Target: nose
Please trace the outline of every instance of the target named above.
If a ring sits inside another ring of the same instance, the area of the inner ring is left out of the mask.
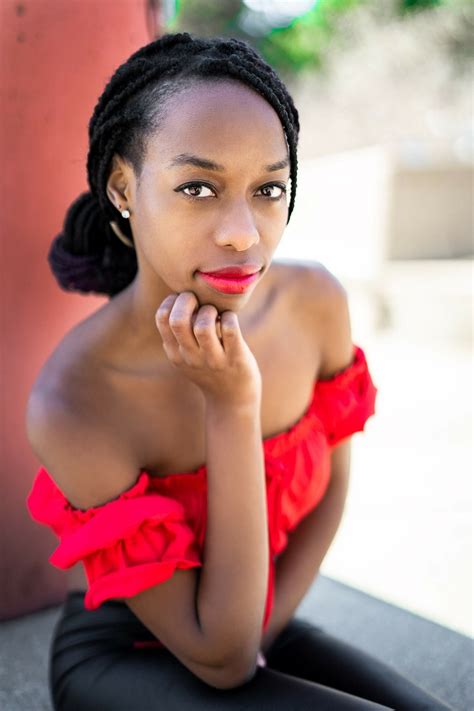
[[[214,238],[217,245],[223,247],[231,247],[238,251],[244,251],[248,249],[259,242],[260,238],[259,234],[252,211],[247,203],[243,201],[239,201],[226,211],[225,215],[221,214],[221,218],[218,227],[216,228]]]

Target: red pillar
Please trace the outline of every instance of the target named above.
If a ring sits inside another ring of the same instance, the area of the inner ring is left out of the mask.
[[[7,618],[59,602],[65,593],[65,575],[50,566],[47,559],[57,542],[52,533],[31,521],[25,506],[25,499],[39,463],[31,451],[25,435],[25,407],[30,389],[43,363],[67,330],[101,305],[106,298],[67,293],[59,289],[45,258],[51,241],[61,229],[65,211],[75,197],[86,188],[87,125],[98,97],[115,68],[135,50],[150,41],[144,0],[1,0],[0,5],[0,80],[2,107],[0,114],[1,200],[0,315],[1,319],[0,364],[1,410],[0,429],[1,445],[0,550],[0,618]]]

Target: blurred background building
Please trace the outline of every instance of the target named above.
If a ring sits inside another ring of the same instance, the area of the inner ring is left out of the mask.
[[[167,30],[238,36],[252,43],[282,75],[294,97],[301,118],[300,173],[295,211],[276,255],[279,259],[323,262],[349,291],[354,341],[365,349],[379,393],[377,412],[362,434],[354,435],[351,485],[344,519],[320,572],[473,637],[472,502],[472,262],[473,240],[472,189],[474,144],[472,121],[472,52],[473,4],[468,0],[73,0],[37,0],[33,4],[3,0],[0,9],[3,30],[2,71],[5,102],[2,151],[8,170],[3,170],[4,236],[5,263],[12,265],[3,281],[4,304],[2,333],[3,417],[5,484],[1,518],[13,547],[2,530],[4,585],[0,618],[34,609],[47,600],[50,604],[61,600],[63,581],[47,562],[54,540],[48,531],[39,532],[24,510],[24,500],[37,464],[26,443],[22,417],[28,392],[40,366],[68,328],[104,303],[104,298],[59,292],[45,257],[70,202],[85,188],[86,127],[96,100],[111,72],[137,48]],[[31,156],[35,156],[41,180],[32,180]],[[41,309],[33,308],[40,293]]]

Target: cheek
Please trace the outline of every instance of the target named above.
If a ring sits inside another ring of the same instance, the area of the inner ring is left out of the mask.
[[[261,225],[262,233],[266,234],[271,242],[278,243],[283,235],[287,222],[288,211],[286,205],[271,214],[267,214],[262,220]]]
[[[196,240],[192,240],[190,236],[185,235],[183,230],[177,225],[160,218],[157,224],[149,225],[140,242],[143,255],[154,271],[164,277],[170,277],[178,281],[189,273],[189,266],[195,259]]]
[[[137,238],[140,243],[147,258],[155,260],[155,254],[162,251],[167,252],[172,250],[172,243],[176,241],[176,235],[182,233],[176,211],[171,208],[169,200],[164,199],[160,196],[156,196],[152,199],[143,200],[137,205],[133,223],[133,227]]]

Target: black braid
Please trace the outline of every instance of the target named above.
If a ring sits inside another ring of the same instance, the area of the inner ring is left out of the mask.
[[[48,256],[50,266],[60,286],[66,290],[101,293],[114,296],[132,281],[137,271],[136,252],[117,238],[109,224],[112,219],[117,223],[123,234],[133,242],[129,220],[123,218],[108,199],[106,188],[114,154],[120,155],[132,165],[135,175],[139,178],[145,156],[146,140],[159,126],[168,97],[195,81],[224,78],[239,81],[256,91],[272,106],[279,117],[287,140],[290,163],[291,192],[288,210],[288,222],[294,207],[297,179],[297,146],[300,127],[298,113],[290,94],[276,73],[249,44],[237,38],[198,38],[186,33],[169,34],[138,49],[111,77],[97,103],[89,123],[89,149],[87,161],[87,172],[90,191],[79,196],[67,211],[62,232],[53,241]]]

